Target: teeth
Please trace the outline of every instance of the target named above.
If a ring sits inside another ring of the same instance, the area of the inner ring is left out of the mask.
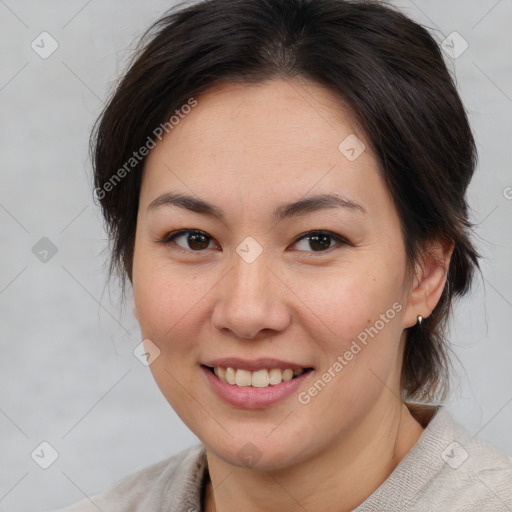
[[[232,368],[228,367],[227,369],[226,367],[225,378],[226,382],[227,382],[230,384],[234,385],[236,380],[236,371]]]
[[[214,370],[215,375],[218,377],[222,380],[226,380],[226,369],[221,367],[215,367]]]
[[[251,372],[246,370],[241,369],[237,369],[236,372],[236,376],[235,381],[236,385],[240,386],[245,387],[251,386],[252,380]]]
[[[270,385],[276,385],[281,383],[282,379],[282,371],[279,369],[274,368],[270,370],[269,375],[269,381]]]
[[[284,381],[288,381],[304,373],[304,369],[286,369],[282,370],[277,368],[259,370],[253,372],[243,369],[237,369],[230,367],[225,368],[221,367],[214,367],[214,373],[219,379],[232,385],[236,385],[242,387],[251,387],[264,388],[270,385],[277,385]]]
[[[288,381],[292,379],[293,377],[293,370],[289,369],[285,369],[282,375],[283,381]]]
[[[268,386],[270,382],[269,375],[267,370],[263,369],[264,370],[260,370],[253,372],[252,373],[252,386],[254,387],[258,387],[262,388]],[[239,371],[241,370],[236,370]]]

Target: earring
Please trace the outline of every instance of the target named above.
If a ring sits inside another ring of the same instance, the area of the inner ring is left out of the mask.
[[[422,326],[421,325],[423,321],[423,317],[420,315],[418,315],[417,320],[418,325]]]

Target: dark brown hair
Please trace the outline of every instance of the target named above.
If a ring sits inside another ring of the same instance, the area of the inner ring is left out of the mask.
[[[153,25],[142,37],[138,51],[97,122],[91,138],[94,169],[95,196],[100,202],[111,244],[111,273],[118,271],[123,285],[131,275],[139,195],[144,158],[133,159],[135,153],[155,138],[155,130],[169,122],[170,117],[193,97],[220,83],[260,83],[273,78],[303,77],[330,89],[354,113],[372,148],[400,216],[409,266],[418,260],[431,239],[453,240],[455,244],[444,291],[434,311],[422,324],[408,329],[402,372],[403,398],[428,401],[445,397],[448,389],[447,323],[455,296],[464,295],[469,289],[479,257],[468,236],[471,226],[465,194],[476,164],[475,144],[465,111],[438,45],[428,31],[393,8],[374,1],[316,0],[207,0],[174,8]]]

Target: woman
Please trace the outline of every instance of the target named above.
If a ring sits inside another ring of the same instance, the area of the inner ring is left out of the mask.
[[[122,480],[114,488],[64,510],[68,511],[255,511],[510,510],[512,506],[512,461],[505,454],[473,437],[455,423],[443,406],[432,405],[446,396],[448,386],[446,328],[454,299],[468,292],[479,258],[472,244],[465,193],[475,168],[476,150],[467,117],[439,49],[427,31],[392,8],[377,3],[324,0],[209,0],[173,11],[148,31],[141,49],[110,100],[93,135],[95,188],[112,242],[111,269],[128,278],[134,294],[134,312],[140,324],[146,358],[162,394],[202,443]]]

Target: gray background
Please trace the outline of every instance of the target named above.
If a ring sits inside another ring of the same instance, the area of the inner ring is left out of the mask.
[[[140,342],[138,327],[132,316],[130,297],[124,310],[119,306],[115,284],[106,289],[106,243],[99,212],[92,200],[87,145],[89,132],[107,94],[140,35],[147,25],[173,4],[168,1],[59,1],[0,0],[0,109],[1,180],[0,207],[0,510],[32,511],[56,508],[108,488],[123,476],[169,456],[197,441],[172,411],[155,384],[150,373],[131,353]],[[477,280],[473,296],[456,307],[451,339],[457,356],[449,410],[467,429],[512,455],[512,345],[510,338],[512,307],[512,198],[512,190],[511,153],[512,74],[510,65],[512,6],[511,0],[403,1],[398,3],[408,14],[434,30],[440,41],[456,30],[470,46],[458,59],[446,58],[454,72],[473,125],[480,153],[479,167],[469,193],[474,222],[478,223],[476,243],[486,258],[482,263],[484,280]],[[48,441],[60,455],[54,464],[44,471],[30,456],[41,441]],[[48,31],[60,46],[48,59],[42,59],[31,47],[31,43],[42,31]],[[42,237],[48,237],[59,251],[46,262],[39,261],[31,249]]]

